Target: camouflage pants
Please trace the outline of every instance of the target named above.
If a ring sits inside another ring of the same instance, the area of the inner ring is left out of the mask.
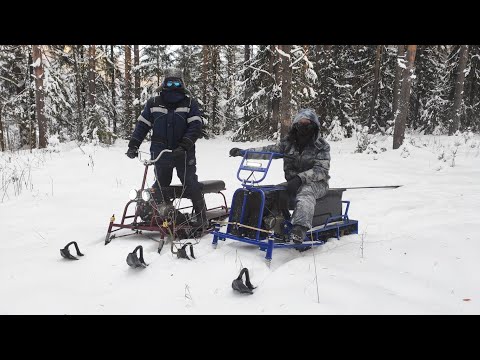
[[[316,201],[326,195],[329,187],[326,183],[322,181],[314,182],[307,185],[305,184],[300,187],[295,200],[295,206],[293,214],[291,221],[293,225],[300,225],[308,228],[309,230],[312,226],[312,221],[315,209]]]

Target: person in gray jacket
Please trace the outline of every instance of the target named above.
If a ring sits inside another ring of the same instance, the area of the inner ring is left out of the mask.
[[[287,240],[297,243],[302,243],[308,230],[312,227],[312,222],[316,201],[326,195],[329,188],[330,146],[319,134],[320,123],[314,109],[301,109],[294,118],[288,135],[277,144],[244,150],[237,148],[230,149],[230,156],[243,156],[246,151],[261,151],[281,153],[289,156],[284,158],[284,171],[287,182],[287,191],[290,197],[295,199],[295,208],[291,220],[293,227]],[[251,158],[262,158],[261,154],[252,154]]]

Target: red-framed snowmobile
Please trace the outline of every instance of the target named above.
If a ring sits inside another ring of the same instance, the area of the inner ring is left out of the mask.
[[[181,185],[173,185],[166,187],[159,187],[159,191],[152,187],[145,188],[149,167],[155,164],[165,152],[172,152],[166,148],[154,159],[144,160],[140,159],[145,167],[142,183],[139,190],[133,189],[129,195],[130,199],[125,206],[120,223],[115,223],[115,215],[111,217],[105,240],[105,245],[109,244],[113,239],[136,234],[141,234],[145,231],[158,233],[160,237],[158,251],[160,253],[166,238],[173,241],[204,236],[213,228],[212,222],[223,220],[229,216],[229,210],[225,196],[222,192],[225,188],[225,181],[215,180],[199,181],[203,188],[202,195],[209,193],[219,194],[223,199],[223,205],[210,208],[206,205],[206,217],[208,221],[208,226],[199,226],[192,205],[180,208],[175,205],[175,199],[183,198],[185,188]],[[135,232],[117,236],[116,232],[123,229],[128,229]],[[128,212],[133,207],[133,211]]]

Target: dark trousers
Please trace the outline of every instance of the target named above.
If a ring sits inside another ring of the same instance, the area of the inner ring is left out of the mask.
[[[185,189],[183,196],[189,198],[193,200],[201,193],[202,189],[200,184],[198,181],[198,177],[196,174],[196,165],[188,165],[186,166],[179,166],[175,167],[177,175]],[[159,190],[159,186],[165,187],[171,185],[172,178],[173,174],[173,168],[156,165],[155,166],[156,181],[153,187]]]

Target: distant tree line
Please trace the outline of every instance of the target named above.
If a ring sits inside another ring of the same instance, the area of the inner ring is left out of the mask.
[[[25,148],[45,148],[53,135],[60,141],[96,141],[111,145],[117,138],[128,138],[146,100],[155,94],[161,83],[164,69],[173,65],[183,69],[187,89],[200,102],[210,137],[228,133],[234,141],[276,140],[286,135],[294,114],[299,108],[310,107],[315,109],[321,121],[323,135],[335,133],[350,138],[357,130],[393,135],[393,148],[401,147],[406,129],[422,131],[426,134],[454,134],[458,131],[480,132],[480,45],[196,45],[0,45],[0,147],[1,151]]]

